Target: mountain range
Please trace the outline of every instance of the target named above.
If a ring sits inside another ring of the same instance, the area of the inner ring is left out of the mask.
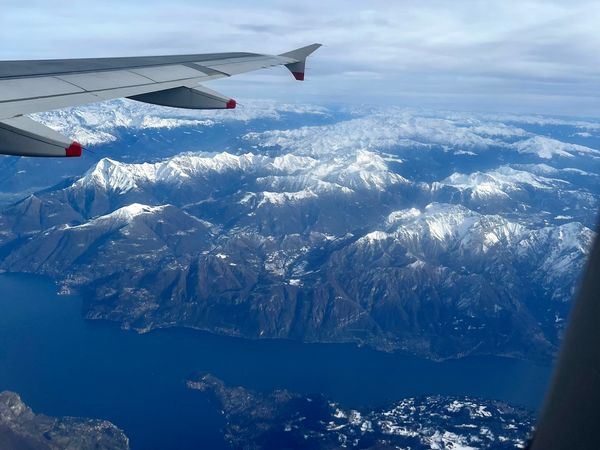
[[[592,240],[600,185],[600,155],[597,122],[449,113],[428,114],[402,110],[336,111],[316,107],[296,111],[328,123],[277,129],[260,115],[247,120],[244,131],[228,137],[227,150],[182,152],[161,157],[146,139],[148,162],[137,162],[143,155],[130,151],[131,163],[103,157],[80,175],[69,176],[6,207],[0,212],[0,268],[5,271],[40,273],[55,278],[63,292],[79,291],[84,295],[84,314],[87,318],[112,320],[141,332],[161,327],[182,326],[249,338],[288,338],[311,342],[354,342],[385,350],[402,350],[437,360],[485,353],[547,360],[555,353]],[[137,109],[127,103],[128,109],[106,121],[90,142],[106,138],[116,147],[122,138],[121,124],[156,122],[161,110]],[[168,121],[171,136],[217,124],[222,118],[189,115]],[[81,134],[106,118],[97,108],[71,115],[71,129]],[[52,112],[38,119],[52,125]]]

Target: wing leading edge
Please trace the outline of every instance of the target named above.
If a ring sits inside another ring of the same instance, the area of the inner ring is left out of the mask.
[[[190,109],[229,109],[237,107],[235,100],[204,87],[200,83],[252,71],[281,65],[287,68],[297,80],[304,80],[306,58],[319,48],[321,44],[314,44],[279,55],[268,55],[248,53],[231,53],[144,57],[23,61],[0,61],[0,154],[27,156],[81,156],[81,145],[54,131],[23,116],[27,114],[123,97],[153,104]]]

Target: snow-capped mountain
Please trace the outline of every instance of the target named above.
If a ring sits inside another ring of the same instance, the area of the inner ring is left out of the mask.
[[[279,189],[316,188],[329,184],[334,184],[349,191],[356,190],[376,190],[383,191],[392,185],[408,181],[389,170],[384,160],[377,154],[366,151],[360,151],[353,155],[347,155],[344,159],[332,160],[318,160],[308,157],[298,157],[292,154],[285,154],[273,157],[249,153],[237,155],[224,152],[211,155],[185,154],[155,163],[133,164],[125,164],[109,159],[103,159],[74,184],[74,189],[81,187],[88,188],[93,187],[115,192],[124,193],[132,189],[138,189],[152,184],[179,185],[215,175],[221,176],[233,173],[256,177],[257,182],[271,187],[275,184]]]
[[[548,170],[549,166],[538,164],[521,165],[516,164],[501,166],[484,172],[478,171],[468,174],[455,172],[441,181],[432,183],[431,187],[434,200],[442,202],[457,202],[474,210],[485,213],[501,213],[505,216],[517,221],[542,226],[575,220],[585,223],[589,227],[593,226],[598,199],[593,187],[596,183],[594,176],[583,175],[579,169],[556,169]]]
[[[57,277],[60,271],[68,267],[69,275],[77,284],[89,278],[83,271],[94,273],[91,278],[99,279],[122,270],[139,272],[156,263],[175,259],[189,253],[197,253],[212,247],[213,231],[211,224],[200,220],[171,205],[151,206],[134,203],[104,215],[97,217],[79,225],[72,226],[65,224],[51,227],[29,239],[18,253],[7,256],[5,260],[5,267],[15,271],[31,271],[45,273]],[[122,266],[113,265],[118,260]]]
[[[0,216],[0,267],[4,270],[44,273],[55,278],[66,292],[75,289],[86,294],[86,317],[116,320],[126,327],[143,331],[158,327],[186,326],[246,337],[282,337],[311,341],[358,342],[389,350],[400,349],[437,359],[472,354],[497,354],[546,359],[556,350],[576,284],[591,244],[600,189],[598,151],[593,148],[598,130],[592,122],[548,125],[527,117],[522,122],[455,113],[427,114],[395,109],[334,117],[332,110],[306,109],[307,117],[326,116],[334,122],[277,129],[251,119],[227,140],[236,144],[158,158],[150,141],[127,162],[112,156],[100,159],[84,172],[5,207]],[[119,146],[125,133],[138,133],[149,121],[181,119],[169,132],[187,142],[199,142],[206,130],[218,127],[201,114],[175,118],[128,102],[120,115],[104,122],[122,127],[113,146]],[[100,124],[102,115],[93,109],[76,119],[91,124]],[[561,126],[544,135],[541,126]],[[155,156],[141,162],[144,152]],[[51,113],[46,120],[62,119]]]
[[[454,173],[440,182],[435,184],[435,188],[446,186],[452,186],[464,191],[468,191],[472,197],[484,200],[496,197],[509,199],[519,192],[527,189],[536,190],[546,190],[563,189],[568,188],[568,183],[563,180],[557,179],[553,179],[533,174],[529,172],[521,170],[516,170],[509,166],[502,166],[494,170],[486,172],[476,172],[469,174]]]
[[[554,156],[570,158],[574,158],[577,154],[582,155],[589,155],[595,158],[600,158],[600,151],[589,148],[581,145],[561,142],[547,137],[539,136],[535,136],[528,139],[514,143],[512,147],[521,153],[531,153],[537,155],[541,158],[546,159],[552,159]]]
[[[222,111],[194,111],[160,107],[121,99],[112,101],[31,115],[33,119],[83,143],[85,149],[82,158],[72,158],[65,160],[46,161],[34,158],[16,158],[0,156],[0,205],[6,205],[18,200],[26,195],[54,185],[72,177],[80,177],[89,167],[105,157],[124,162],[155,162],[186,151],[205,151],[209,152],[224,151],[236,152],[239,148],[237,136],[242,132],[263,131],[274,126],[289,127],[301,123],[317,124],[328,123],[334,120],[329,110],[320,106],[285,104],[253,100],[241,101],[237,109]]]
[[[314,105],[297,105],[253,100],[243,101],[243,107],[234,110],[218,111],[189,110],[156,106],[125,99],[118,99],[89,105],[69,108],[63,110],[39,113],[31,115],[33,119],[79,141],[85,145],[95,145],[118,141],[121,130],[130,130],[167,129],[191,127],[210,127],[226,121],[233,122],[246,122],[261,119],[280,119],[282,115],[287,113],[307,115],[325,115],[329,113],[326,108]]]
[[[550,159],[554,156],[571,158],[577,155],[588,155],[596,158],[600,156],[600,151],[582,145],[565,142],[550,137],[537,135],[515,126],[498,122],[487,122],[472,116],[467,118],[447,116],[443,118],[418,114],[409,111],[393,109],[363,117],[322,126],[304,127],[292,130],[274,130],[261,133],[248,133],[244,138],[263,147],[277,147],[293,151],[297,154],[323,154],[351,148],[376,149],[380,151],[395,147],[414,148],[432,148],[441,147],[460,151],[466,149],[479,151],[500,148],[506,150],[537,155],[543,159]]]

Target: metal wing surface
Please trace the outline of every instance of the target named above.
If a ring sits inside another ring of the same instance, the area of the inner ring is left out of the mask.
[[[319,48],[321,44],[314,44],[279,55],[268,55],[249,53],[226,53],[168,56],[22,61],[0,61],[0,153],[27,156],[81,156],[81,145],[25,117],[27,114],[123,97],[154,104],[193,109],[218,109],[235,108],[236,104],[233,99],[204,87],[199,83],[266,68],[282,65],[289,69],[297,80],[303,80],[306,57]]]

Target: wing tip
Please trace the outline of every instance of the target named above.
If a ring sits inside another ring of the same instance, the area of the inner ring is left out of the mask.
[[[315,43],[280,55],[291,59],[296,61],[284,65],[292,74],[297,81],[305,81],[305,76],[306,58],[310,55],[320,47],[323,45]]]
[[[310,45],[299,48],[293,50],[279,55],[280,56],[296,59],[298,61],[302,61],[306,59],[310,55],[323,45],[319,43],[315,43]]]

